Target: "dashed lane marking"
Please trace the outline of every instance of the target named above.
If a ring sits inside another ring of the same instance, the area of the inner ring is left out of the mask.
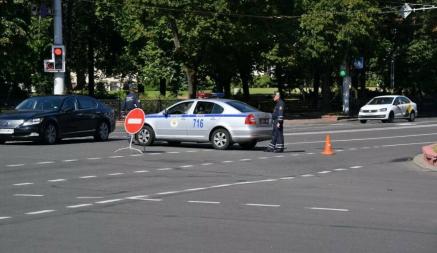
[[[107,200],[95,202],[97,204],[101,204],[112,203],[121,201],[124,199],[111,199]]]
[[[273,157],[277,158],[283,158],[285,156],[283,155],[277,155]]]
[[[67,163],[72,162],[76,162],[79,160],[77,159],[71,159],[67,160],[62,160],[62,161]]]
[[[81,179],[85,179],[94,178],[98,177],[95,175],[89,175],[91,176],[86,176],[78,177]]]
[[[122,156],[116,155],[114,156],[109,156],[108,158],[114,159],[117,158],[122,158],[126,156]]]
[[[134,173],[146,173],[150,171],[147,170],[136,170],[138,171],[134,171]]]
[[[145,201],[158,202],[162,201],[162,199],[156,198],[143,198],[139,197],[137,198],[133,198],[134,201],[135,200],[141,200]],[[132,199],[132,198],[128,198],[131,199]]]
[[[327,170],[325,171],[321,171],[316,173],[323,174],[331,173],[331,171]]]
[[[200,165],[204,166],[208,166],[214,164],[212,163],[204,163]]]
[[[99,160],[103,158],[100,157],[90,157],[92,158],[87,158],[87,160]]]
[[[189,203],[206,204],[219,204],[222,202],[210,201],[196,201],[190,200],[192,201],[186,201]]]
[[[301,175],[301,177],[312,177],[315,175],[311,174],[303,174],[305,175]]]
[[[172,168],[159,168],[161,169],[157,169],[157,171],[168,171],[174,169]]]
[[[247,203],[243,205],[250,206],[265,207],[280,207],[280,205],[274,204],[263,204],[251,203]]]
[[[95,196],[79,196],[75,198],[80,199],[101,199],[105,197]]]
[[[181,191],[167,191],[169,192],[164,192],[158,193],[155,195],[168,195],[178,193]]]
[[[15,194],[12,196],[21,197],[42,197],[45,195],[35,194]]]
[[[50,179],[52,180],[48,180],[48,182],[62,182],[67,180],[65,179]]]
[[[144,155],[142,154],[132,154],[128,156],[135,157],[140,157]]]
[[[352,166],[349,168],[354,169],[358,169],[364,167],[362,166]]]
[[[2,216],[4,217],[0,217],[0,220],[10,219],[13,217],[7,216]]]
[[[20,183],[12,184],[15,186],[21,186],[32,185],[35,183],[29,182],[23,182],[25,183]]]
[[[334,169],[334,171],[345,171],[348,169],[342,168],[337,168],[339,169]]]
[[[106,174],[109,176],[116,176],[126,174],[124,173],[120,173],[122,172],[118,173],[114,173]]]
[[[39,165],[52,164],[56,162],[52,161],[44,161],[42,162],[38,162],[35,164]]]
[[[52,209],[48,210],[43,210],[31,212],[24,213],[27,215],[35,215],[49,213],[57,211],[55,210]]]
[[[165,153],[169,154],[178,154],[181,152],[175,151],[170,151]]]
[[[66,208],[70,208],[71,209],[85,207],[91,206],[94,204],[88,203],[84,204],[81,204],[66,206]]]
[[[333,211],[348,212],[351,210],[347,209],[343,209],[331,208],[315,207],[306,207],[306,209],[314,210],[318,210]]]
[[[189,153],[195,153],[199,151],[194,150],[189,150],[184,152]]]
[[[207,188],[203,188],[202,187],[198,188],[193,188],[184,190],[184,192],[197,191],[204,190]]]
[[[243,158],[245,159],[240,159],[240,161],[251,161],[253,159],[247,158]]]
[[[226,161],[222,161],[222,163],[233,163],[233,161],[228,160]]]
[[[184,165],[180,166],[180,168],[189,168],[194,166],[192,165]]]
[[[26,165],[24,164],[9,164],[11,165],[6,165],[6,167],[20,167]]]
[[[149,153],[148,155],[152,156],[157,155],[161,155],[163,153]]]
[[[279,179],[283,180],[288,180],[295,179],[295,177],[283,177]]]

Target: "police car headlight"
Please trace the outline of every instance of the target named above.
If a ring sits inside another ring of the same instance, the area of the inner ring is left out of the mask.
[[[28,120],[23,123],[23,126],[29,126],[39,124],[42,122],[42,118],[35,118]]]
[[[387,110],[387,108],[383,108],[378,111],[382,112],[386,112]]]

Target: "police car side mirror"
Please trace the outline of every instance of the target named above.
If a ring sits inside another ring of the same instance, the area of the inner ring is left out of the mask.
[[[168,112],[166,108],[163,113],[166,118],[168,116]]]

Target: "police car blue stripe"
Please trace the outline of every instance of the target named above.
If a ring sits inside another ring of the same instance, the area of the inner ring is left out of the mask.
[[[196,115],[194,114],[182,114],[180,115],[173,115],[169,116],[161,115],[146,115],[146,118],[181,118],[202,117],[247,117],[248,114],[200,114]]]

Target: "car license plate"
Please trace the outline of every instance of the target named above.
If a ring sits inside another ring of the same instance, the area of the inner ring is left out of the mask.
[[[14,133],[14,129],[0,129],[0,134],[13,134]]]
[[[260,124],[265,125],[269,124],[269,119],[260,119]]]

